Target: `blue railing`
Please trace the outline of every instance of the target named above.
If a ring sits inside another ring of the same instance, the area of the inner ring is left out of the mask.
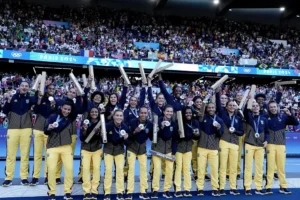
[[[147,59],[138,60],[136,59],[116,59],[112,58],[92,57],[86,57],[74,55],[65,55],[52,53],[34,52],[23,51],[7,50],[0,50],[0,59],[9,59],[16,60],[33,61],[55,63],[60,63],[72,65],[90,65],[102,67],[116,67],[122,64],[127,68],[138,68],[138,63],[142,63],[145,69],[153,69],[158,61],[154,61]],[[254,66],[234,66],[210,65],[191,63],[182,63],[174,62],[173,66],[166,70],[193,72],[216,73],[234,74],[255,75],[283,76],[290,77],[300,77],[299,70],[289,69],[272,68],[268,69],[260,69]],[[167,64],[170,62],[166,61],[162,63],[162,66]]]

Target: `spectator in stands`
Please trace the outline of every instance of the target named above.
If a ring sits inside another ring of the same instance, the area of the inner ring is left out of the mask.
[[[172,17],[143,14],[130,11],[121,11],[100,7],[92,7],[72,9],[65,7],[58,9],[49,8],[34,4],[28,4],[21,0],[17,3],[9,2],[0,2],[0,48],[13,48],[25,51],[29,50],[54,52],[79,55],[81,49],[92,50],[95,56],[99,56],[116,58],[153,59],[160,58],[166,60],[190,63],[200,63],[208,65],[237,65],[240,58],[253,58],[257,59],[259,67],[263,69],[274,67],[283,67],[298,68],[300,60],[298,56],[300,49],[298,36],[300,31],[292,28],[281,30],[277,28],[264,25],[233,21],[225,19],[213,19],[205,17],[197,18],[188,18]],[[160,43],[160,48],[156,49],[136,46],[135,42]],[[66,22],[63,26],[43,21],[44,19],[62,22]],[[237,49],[239,53],[224,53],[221,49]],[[287,45],[269,41],[272,39],[286,40]]]

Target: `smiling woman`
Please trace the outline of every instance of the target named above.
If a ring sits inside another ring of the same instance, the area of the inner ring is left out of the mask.
[[[60,160],[62,160],[64,168],[65,174],[64,182],[65,186],[65,199],[72,199],[71,195],[72,191],[73,179],[73,152],[71,144],[72,144],[72,123],[77,118],[72,115],[73,110],[73,106],[72,102],[65,101],[62,105],[59,114],[54,114],[49,117],[45,126],[44,133],[48,135],[47,144],[47,157],[48,177],[49,199],[55,199],[56,191],[56,180],[57,166]]]
[[[29,154],[31,139],[32,128],[31,117],[30,113],[32,105],[36,104],[37,100],[37,92],[34,97],[30,97],[29,92],[28,94],[29,84],[23,81],[20,85],[18,91],[13,95],[9,95],[5,104],[3,108],[3,113],[7,115],[9,120],[8,126],[7,137],[7,146],[6,171],[5,170],[6,177],[3,186],[6,187],[10,186],[14,177],[14,172],[17,152],[19,145],[23,148],[20,149],[21,153],[21,165],[20,169],[21,183],[23,185],[28,185],[28,168]]]
[[[110,200],[111,189],[112,183],[112,166],[115,161],[116,173],[116,190],[118,195],[117,198],[120,199],[124,199],[123,195],[124,193],[124,173],[123,169],[124,165],[124,144],[127,140],[129,131],[128,127],[123,121],[124,117],[123,114],[123,110],[118,109],[113,112],[113,120],[106,124],[106,130],[108,134],[107,137],[107,142],[104,146],[103,150],[104,154],[105,168],[104,191],[105,193],[104,200]]]
[[[179,134],[178,130],[178,126],[176,122],[172,119],[174,112],[174,108],[170,105],[166,105],[163,112],[163,116],[158,121],[159,130],[157,136],[157,144],[152,143],[151,150],[165,156],[172,157],[175,155],[176,151],[173,147],[174,142],[173,138],[178,134]],[[159,156],[153,155],[152,157],[154,169],[153,168],[153,173],[152,188],[153,192],[151,198],[158,198],[158,192],[160,188],[160,179],[159,179],[161,172],[161,165],[164,160],[165,163],[165,171],[164,188],[164,192],[163,196],[166,198],[172,198],[172,195],[170,193],[170,189],[172,185],[173,169],[174,163],[170,160],[165,160]]]
[[[193,143],[192,139],[196,136],[199,136],[200,132],[200,125],[198,121],[194,119],[193,118],[192,108],[186,108],[183,110],[183,114],[184,128],[185,138],[180,138],[179,134],[174,136],[174,142],[176,147],[174,147],[176,152],[175,156],[176,158],[175,175],[174,182],[175,186],[176,194],[175,192],[175,197],[192,197],[192,194],[190,192],[192,185],[191,186],[190,164],[192,160],[192,147]],[[181,184],[182,174],[184,177],[184,192],[182,195],[181,190]]]
[[[252,172],[252,168],[254,156],[255,154],[255,178],[254,176],[256,190],[255,193],[257,194],[264,195],[265,191],[262,188],[262,180],[264,165],[263,161],[264,159],[264,152],[270,137],[269,134],[268,124],[268,120],[264,116],[260,115],[260,107],[258,103],[254,101],[251,109],[245,109],[244,114],[247,125],[247,130],[245,137],[245,162],[244,179],[244,183],[246,192],[245,195],[252,195],[251,189],[252,177],[251,178]]]
[[[20,94],[26,94],[28,92],[29,88],[29,83],[27,82],[22,82],[19,87]]]
[[[68,117],[70,114],[72,109],[71,105],[63,105],[61,109],[61,114],[62,112],[63,117]]]
[[[85,123],[83,123],[80,132],[81,148],[81,152],[82,176],[83,181],[82,186],[84,193],[84,199],[97,199],[99,183],[100,179],[100,169],[102,158],[103,153],[102,148],[102,137],[100,133],[100,129],[96,127],[99,122],[100,118],[100,113],[97,107],[92,107],[87,115],[88,115]],[[87,138],[94,132],[95,133],[89,142],[86,142]],[[91,181],[91,176],[93,177]]]
[[[197,139],[198,148],[197,149],[197,182],[196,182],[198,193],[197,191],[197,196],[204,196],[203,190],[204,186],[205,170],[206,172],[207,164],[208,162],[210,166],[211,178],[212,190],[213,188],[212,195],[215,196],[220,196],[219,190],[219,175],[218,171],[219,167],[219,161],[218,163],[219,157],[218,153],[219,147],[219,138],[223,135],[224,129],[224,123],[222,119],[216,115],[216,106],[212,103],[208,103],[206,107],[206,114],[200,120],[200,133],[193,139]]]
[[[224,98],[222,104],[222,100],[223,94],[220,99],[220,95],[221,94],[217,93],[216,98],[216,103],[218,112],[218,116],[223,120],[224,124],[224,132],[221,137],[219,142],[220,154],[220,165],[219,169],[220,187],[220,195],[225,197],[226,193],[225,191],[226,177],[226,173],[230,174],[229,175],[230,185],[230,194],[235,195],[239,195],[236,184],[237,176],[238,157],[239,147],[239,140],[241,136],[243,136],[244,132],[243,127],[243,123],[240,117],[236,113],[237,108],[237,104],[235,101],[231,100],[228,101],[228,97],[226,95],[227,101],[224,105]]]

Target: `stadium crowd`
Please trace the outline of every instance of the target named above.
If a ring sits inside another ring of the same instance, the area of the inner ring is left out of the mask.
[[[29,50],[71,54],[79,54],[81,49],[93,50],[95,56],[107,57],[141,59],[148,59],[148,52],[158,53],[159,58],[181,62],[224,65],[238,65],[239,58],[254,58],[258,60],[258,65],[262,68],[274,67],[293,68],[299,68],[300,64],[299,54],[300,50],[299,41],[299,31],[292,28],[286,28],[282,30],[276,27],[257,24],[205,17],[189,19],[185,18],[154,15],[129,11],[122,11],[99,7],[81,7],[74,9],[66,7],[56,9],[34,4],[28,4],[21,0],[15,3],[9,0],[0,1],[0,48],[13,48],[21,50]],[[135,42],[156,43],[160,44],[159,50],[149,49],[145,47],[139,48],[134,44]],[[61,22],[67,22],[69,26],[47,26],[43,20],[51,20]],[[224,55],[220,50],[221,48],[238,49],[239,55],[232,54]],[[286,40],[287,45],[270,42],[271,39]]]
[[[208,89],[213,83],[208,80],[200,80],[188,82],[187,81],[181,82],[172,82],[165,80],[167,90],[171,93],[173,86],[177,84],[182,86],[183,95],[182,96],[187,102],[192,101],[193,97],[199,95],[204,98],[207,94]],[[2,109],[9,91],[16,90],[19,84],[24,80],[28,82],[32,85],[34,83],[35,77],[23,76],[22,74],[14,73],[3,73],[1,79],[0,101]],[[300,92],[299,87],[294,86],[292,87],[283,87],[283,93],[282,100],[280,103],[281,108],[288,107],[297,117],[300,121],[300,106],[299,108]],[[97,88],[105,94],[105,102],[108,102],[109,93],[117,93],[120,97],[123,84],[121,79],[114,77],[106,78],[100,77],[96,77]],[[67,96],[67,91],[74,86],[70,79],[62,74],[53,74],[47,78],[47,85],[51,83],[55,86],[55,99],[62,99]],[[238,93],[244,93],[246,89],[250,87],[250,85],[244,84],[238,84],[231,82],[223,86],[221,93],[231,97],[236,97]],[[258,85],[256,93],[265,94],[267,101],[274,100],[276,93],[276,89],[274,84]],[[129,89],[127,95],[127,102],[125,105],[125,109],[128,105],[129,101],[129,97],[133,96],[138,97],[140,94],[141,84],[138,78],[132,77],[132,84]],[[158,81],[154,81],[152,89],[154,98],[160,91]],[[78,76],[78,80],[82,85],[82,79]],[[145,103],[149,109],[149,103],[146,99]],[[2,118],[6,118],[4,115],[0,114]],[[294,127],[290,127],[290,130],[294,130]],[[148,113],[151,113],[150,108]],[[1,118],[0,122],[4,121]]]

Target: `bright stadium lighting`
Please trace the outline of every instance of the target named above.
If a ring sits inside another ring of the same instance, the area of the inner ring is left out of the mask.
[[[298,17],[299,19],[300,15],[296,15],[297,19]]]
[[[230,13],[232,10],[233,9],[229,9]]]
[[[285,7],[280,7],[280,11],[282,12],[285,11]]]
[[[218,0],[213,0],[213,4],[216,5],[217,5],[221,2]]]

